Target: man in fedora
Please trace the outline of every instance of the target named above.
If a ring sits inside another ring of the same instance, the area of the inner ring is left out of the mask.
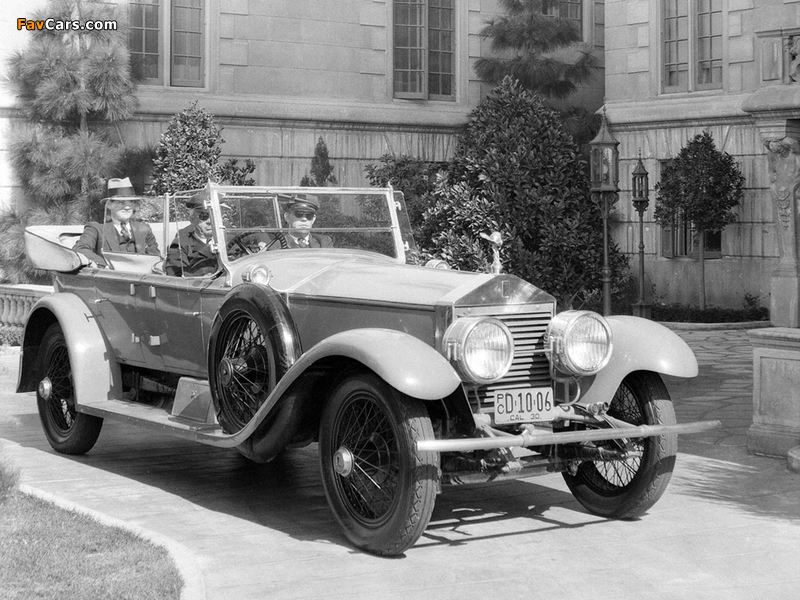
[[[136,204],[142,198],[136,195],[129,178],[110,178],[107,185],[106,210],[105,223],[90,222],[85,227],[83,232],[73,249],[89,258],[91,265],[103,268],[108,265],[103,257],[103,251],[156,255],[160,254],[157,242],[149,225],[145,222],[132,220]]]
[[[194,195],[185,204],[190,210],[189,216],[190,224],[179,231],[170,245],[164,267],[164,271],[168,275],[180,277],[185,276],[201,276],[211,274],[217,271],[218,266],[216,253],[212,247],[213,231],[210,212],[205,205],[206,192],[202,191]]]

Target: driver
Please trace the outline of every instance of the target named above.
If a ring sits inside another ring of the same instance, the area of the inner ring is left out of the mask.
[[[190,224],[179,231],[170,245],[164,268],[166,274],[173,276],[200,276],[217,272],[217,257],[211,245],[213,238],[213,230],[210,213],[205,207],[204,203],[205,193],[200,191],[187,201],[186,205],[190,210],[189,218]]]

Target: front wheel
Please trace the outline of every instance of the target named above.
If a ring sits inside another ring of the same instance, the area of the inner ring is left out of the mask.
[[[104,419],[76,411],[71,365],[65,338],[59,325],[55,323],[46,330],[39,355],[39,372],[42,376],[37,389],[37,405],[40,418],[47,440],[56,451],[64,454],[79,455],[88,452],[98,440]]]
[[[377,555],[399,555],[414,544],[426,528],[433,510],[439,477],[439,454],[434,452],[417,452],[415,444],[418,440],[433,439],[433,430],[426,408],[421,401],[402,394],[370,372],[359,372],[351,375],[336,386],[329,398],[321,420],[319,440],[322,479],[329,503],[346,536],[356,546]]]
[[[581,463],[574,474],[563,473],[567,485],[577,500],[591,513],[608,518],[627,519],[638,517],[652,507],[665,491],[673,471],[677,449],[677,434],[656,436],[629,440],[628,448],[631,454],[630,458],[586,461]],[[608,415],[634,425],[670,425],[676,422],[674,409],[667,390],[658,374],[650,372],[637,372],[627,375],[615,393],[608,411]],[[608,449],[618,449],[619,441],[612,440],[597,443]]]

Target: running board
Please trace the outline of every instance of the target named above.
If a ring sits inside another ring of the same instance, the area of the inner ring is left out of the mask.
[[[721,422],[717,420],[670,425],[648,425],[551,433],[531,433],[526,431],[519,435],[492,437],[423,440],[416,442],[417,452],[467,452],[514,447],[530,447],[617,439],[650,437],[668,434],[682,434],[703,432],[721,427]]]

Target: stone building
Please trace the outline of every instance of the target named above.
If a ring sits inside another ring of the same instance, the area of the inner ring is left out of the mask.
[[[318,137],[325,139],[339,184],[349,186],[366,185],[364,167],[386,153],[407,154],[433,161],[446,160],[453,151],[455,136],[487,90],[475,77],[472,64],[488,47],[479,35],[487,20],[499,12],[497,0],[120,0],[120,7],[129,21],[133,63],[143,82],[138,88],[139,109],[133,119],[121,127],[127,144],[136,147],[156,144],[169,119],[195,101],[212,113],[223,127],[223,156],[256,161],[256,182],[295,186],[308,171]],[[564,14],[580,23],[586,41],[596,46],[602,63],[603,0],[565,2]],[[0,22],[9,34],[0,40],[0,60],[14,48],[23,46],[28,33],[15,30],[16,18],[29,15],[45,1],[7,0],[0,9]],[[9,204],[14,192],[5,143],[0,148],[0,206]],[[15,98],[5,89],[0,96],[0,130],[4,135],[16,125]],[[575,100],[595,110],[602,102],[602,75],[583,87]]]
[[[611,130],[620,143],[620,199],[615,209],[614,236],[637,265],[638,217],[630,202],[631,173],[640,154],[651,179],[650,204],[645,217],[645,232],[647,287],[654,287],[656,301],[698,303],[697,240],[690,223],[678,223],[663,229],[652,221],[654,201],[653,184],[657,182],[662,168],[696,134],[709,129],[718,148],[731,154],[740,164],[746,180],[745,198],[738,210],[738,221],[706,241],[707,300],[710,305],[741,307],[746,298],[757,296],[761,305],[772,306],[773,323],[797,325],[797,284],[796,187],[799,182],[797,140],[800,135],[800,3],[796,0],[607,0],[605,42],[605,104]]]

